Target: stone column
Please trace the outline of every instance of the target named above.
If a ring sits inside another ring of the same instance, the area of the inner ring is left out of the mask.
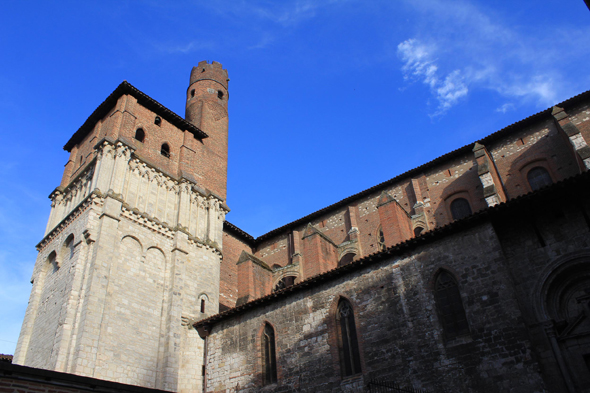
[[[119,141],[116,145],[115,150],[113,168],[109,189],[113,191],[116,195],[120,195],[122,197],[123,190],[125,182],[127,179],[127,175],[129,171],[129,162],[131,155],[132,149]]]
[[[185,266],[189,252],[188,235],[180,231],[176,231],[174,241],[174,247],[171,254],[171,267],[167,275],[168,283],[165,293],[168,294],[164,308],[164,317],[163,329],[161,332],[163,339],[161,345],[163,349],[161,357],[161,361],[158,373],[159,375],[157,385],[160,389],[171,391],[177,391],[178,381],[181,363],[183,328],[182,324],[184,281],[186,274]]]
[[[101,349],[101,338],[106,335],[107,324],[103,323],[103,319],[108,298],[108,289],[111,278],[111,267],[114,261],[117,261],[118,243],[118,229],[122,202],[107,196],[104,200],[104,205],[96,226],[97,230],[96,245],[87,263],[91,264],[88,270],[88,284],[84,308],[81,313],[83,317],[80,321],[78,348],[74,349],[77,351],[76,362],[72,367],[72,373],[93,377],[101,377],[99,363],[108,360]]]
[[[542,325],[547,336],[551,344],[551,346],[565,383],[568,389],[568,393],[575,393],[576,391],[575,387],[570,375],[557,340],[557,333],[555,329],[554,325],[552,321],[545,321]]]
[[[478,174],[483,187],[483,192],[486,203],[490,207],[506,201],[507,199],[501,179],[499,175],[493,159],[485,147],[485,146],[479,143],[475,143],[473,150],[477,164]]]
[[[581,172],[590,169],[590,148],[577,127],[571,122],[567,113],[562,108],[555,106],[551,112],[558,130],[564,134],[571,144],[578,160]]]
[[[97,158],[96,169],[93,176],[91,189],[99,189],[105,196],[109,189],[114,165],[115,150],[113,145],[109,142],[105,141],[97,149]]]

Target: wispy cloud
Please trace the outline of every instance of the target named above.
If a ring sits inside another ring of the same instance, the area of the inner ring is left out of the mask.
[[[493,91],[510,102],[497,109],[503,114],[523,103],[533,103],[540,107],[550,106],[578,91],[566,82],[568,78],[559,60],[566,52],[571,58],[590,54],[589,41],[580,33],[548,26],[541,31],[525,31],[514,27],[501,15],[494,14],[494,11],[467,1],[450,2],[438,0],[425,0],[418,3],[407,1],[418,16],[417,29],[413,37],[398,44],[397,53],[402,62],[401,71],[407,80],[419,80],[429,86],[431,93],[439,102],[435,115],[443,114],[467,96],[470,91],[484,89]]]
[[[154,45],[158,51],[170,54],[186,54],[195,52],[206,49],[211,49],[215,47],[215,43],[208,41],[204,41],[197,40],[179,44],[162,43],[158,43],[154,44]]]
[[[398,45],[398,54],[404,62],[402,68],[405,80],[414,79],[418,79],[430,87],[431,91],[436,97],[439,103],[438,107],[434,115],[442,115],[462,98],[468,94],[468,89],[465,83],[461,71],[455,70],[441,78],[433,55],[435,48],[422,43],[415,39],[410,39],[403,42]]]
[[[502,113],[506,113],[510,111],[515,109],[515,108],[514,104],[510,103],[505,103],[496,109],[496,112]]]
[[[256,2],[241,0],[242,1],[222,2],[210,2],[208,6],[221,14],[230,14],[242,18],[246,15],[254,16],[257,20],[262,20],[281,25],[285,27],[293,26],[301,22],[315,17],[320,9],[342,3],[350,2],[347,0],[301,0],[274,2],[275,1],[266,1]]]

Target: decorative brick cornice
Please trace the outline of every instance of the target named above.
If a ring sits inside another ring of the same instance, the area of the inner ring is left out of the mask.
[[[103,194],[97,189],[95,189],[85,198],[63,219],[36,245],[36,250],[41,251],[79,216],[87,210],[90,206],[94,205],[101,206],[103,202],[104,198]]]

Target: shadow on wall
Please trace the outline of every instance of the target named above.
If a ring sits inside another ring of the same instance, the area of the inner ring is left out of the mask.
[[[566,178],[580,173],[575,157],[569,142],[564,140],[553,127],[548,134],[540,138],[534,143],[521,151],[519,157],[512,161],[509,167],[505,168],[497,167],[502,178],[507,195],[509,199],[525,194],[533,190],[527,177],[531,170],[539,167],[545,169],[551,178],[552,183],[562,180]]]
[[[435,227],[443,226],[457,219],[463,218],[456,214],[454,218],[451,210],[451,206],[455,201],[455,205],[459,205],[460,199],[467,201],[471,212],[476,212],[480,210],[485,209],[487,205],[484,198],[482,186],[477,173],[477,164],[474,158],[472,168],[459,176],[451,175],[452,180],[443,190],[440,194],[441,198],[437,201],[432,202],[434,208],[431,213],[435,223]]]

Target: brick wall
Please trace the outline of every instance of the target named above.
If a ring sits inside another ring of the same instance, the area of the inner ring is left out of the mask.
[[[269,265],[283,267],[293,262],[291,256],[299,251],[302,255],[300,270],[303,277],[306,270],[315,274],[328,270],[335,265],[322,263],[310,247],[298,250],[292,237],[299,236],[300,242],[309,223],[338,246],[336,250],[336,264],[347,246],[356,253],[355,259],[378,251],[378,227],[383,226],[386,244],[390,246],[412,238],[414,227],[421,226],[427,231],[446,225],[453,221],[450,206],[456,198],[465,198],[469,203],[473,213],[488,207],[475,155],[469,148],[464,154],[440,160],[438,164],[401,178],[397,182],[377,189],[371,194],[358,199],[354,198],[344,207],[336,207],[270,236],[263,236],[264,240],[256,241],[256,255]],[[548,115],[534,122],[513,126],[508,135],[500,140],[493,140],[485,146],[496,189],[500,196],[500,202],[531,192],[526,176],[529,170],[537,166],[546,168],[554,183],[581,172],[576,155],[567,138],[557,127],[552,117]],[[590,132],[590,111],[587,104],[582,104],[569,109],[570,119],[580,130],[583,135]],[[377,207],[383,191],[395,199],[400,212],[384,209],[380,217]],[[349,235],[353,221],[358,229],[355,240]],[[402,210],[412,217],[407,223]],[[234,258],[240,253],[236,251],[229,258]],[[415,209],[416,202],[421,202],[422,206]],[[353,240],[354,245],[344,244]],[[324,266],[319,271],[316,266]]]
[[[220,269],[220,311],[224,311],[229,308],[235,307],[238,296],[238,277],[237,262],[242,251],[252,254],[253,252],[250,246],[236,234],[228,230],[224,230],[223,237],[223,258]]]

